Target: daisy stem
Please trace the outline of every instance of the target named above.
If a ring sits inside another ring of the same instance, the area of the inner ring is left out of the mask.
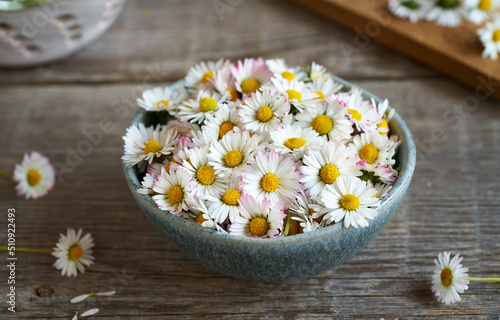
[[[500,278],[494,277],[483,278],[475,277],[465,277],[467,278],[462,278],[471,281],[481,281],[496,282],[500,282]]]
[[[0,170],[0,176],[3,176],[11,179],[13,178],[13,174],[6,171]]]
[[[15,247],[15,249],[11,251],[19,252],[25,252],[42,253],[52,253],[53,251],[54,250],[44,249],[25,248],[19,247]],[[0,246],[0,251],[10,251],[8,247],[4,246]]]

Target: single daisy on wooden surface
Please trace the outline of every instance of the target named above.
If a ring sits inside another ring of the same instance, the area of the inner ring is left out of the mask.
[[[152,196],[152,198],[160,209],[169,211],[174,214],[180,215],[183,210],[188,210],[187,199],[191,198],[191,188],[189,184],[191,180],[191,174],[185,170],[181,169],[176,170],[169,173],[163,168],[161,174],[157,177],[157,181],[154,184],[153,189],[157,194]]]
[[[227,67],[216,72],[214,77],[211,81],[215,89],[219,94],[223,95],[227,92],[229,92],[230,96],[229,100],[233,102],[240,101],[241,99],[241,94],[236,90],[235,81],[233,76],[229,67]]]
[[[351,120],[354,124],[358,131],[362,132],[373,131],[377,131],[377,125],[382,121],[381,117],[378,113],[374,106],[368,101],[363,100],[362,93],[359,89],[353,88],[350,93],[340,93],[338,96],[339,102],[345,104],[347,108],[347,112]]]
[[[243,193],[241,186],[241,176],[237,175],[233,175],[231,179],[229,184],[225,186],[225,188],[221,194],[216,196],[206,196],[205,199],[207,203],[208,211],[213,218],[217,223],[225,223],[229,218],[229,222],[232,223],[236,220],[234,219],[239,216],[239,210],[238,212],[239,203],[238,201]]]
[[[20,164],[16,164],[12,178],[17,182],[16,189],[19,196],[25,196],[26,199],[36,199],[44,196],[52,189],[55,183],[55,171],[48,158],[37,152],[35,150],[29,154],[24,154],[23,160]]]
[[[161,161],[163,157],[171,154],[174,149],[174,144],[180,135],[175,128],[166,129],[168,127],[159,125],[155,127],[152,126],[146,127],[141,123],[136,126],[132,126],[128,128],[126,134],[123,138],[124,142],[124,154],[122,157],[124,164],[130,167],[137,164],[140,171],[144,171],[148,162],[150,164],[154,161]]]
[[[324,100],[331,95],[336,93],[340,91],[343,86],[341,83],[337,83],[332,80],[334,79],[328,78],[320,78],[312,82],[306,84],[310,92],[317,94],[319,100]]]
[[[216,72],[222,69],[229,67],[230,61],[222,58],[217,61],[205,61],[201,62],[190,68],[185,78],[185,83],[188,88],[194,88],[203,89],[212,88],[211,80],[213,79]]]
[[[500,16],[496,16],[493,21],[486,24],[484,28],[478,30],[477,33],[484,47],[484,50],[482,54],[483,58],[488,58],[496,60],[500,51]]]
[[[301,81],[305,80],[306,76],[305,72],[299,67],[289,67],[285,60],[281,58],[277,58],[275,59],[270,59],[265,61],[265,62],[269,69],[274,75],[274,76],[279,78],[286,79],[289,81],[296,80]]]
[[[244,129],[249,130],[253,132],[272,131],[280,125],[280,119],[290,111],[290,105],[286,96],[281,96],[276,92],[274,93],[270,90],[263,90],[252,94],[240,105],[239,112]]]
[[[322,79],[327,79],[331,78],[331,74],[327,72],[327,69],[322,65],[315,63],[317,62],[312,62],[312,63],[309,68],[309,72],[308,73],[310,81],[316,81],[319,79],[324,78]]]
[[[242,62],[241,60],[235,65],[231,67],[231,71],[233,76],[235,80],[235,84],[236,90],[240,92],[245,95],[257,92],[261,86],[267,83],[270,79],[272,75],[271,71],[267,67],[264,62],[262,58],[252,59],[254,58],[249,59],[247,58]]]
[[[236,217],[234,222],[230,226],[230,233],[232,234],[249,237],[260,238],[271,238],[280,233],[283,223],[283,219],[287,216],[284,212],[283,201],[281,200],[273,204],[271,201],[264,197],[261,201],[258,201],[250,195],[242,195],[239,200],[240,205],[239,208],[240,216]]]
[[[333,185],[329,185],[321,192],[320,197],[324,207],[320,209],[320,213],[324,214],[323,219],[336,223],[343,221],[344,226],[347,228],[351,226],[355,228],[369,226],[368,220],[374,219],[378,212],[374,209],[380,204],[380,200],[375,196],[377,192],[373,187],[369,187],[365,182],[356,177],[348,176],[340,176]]]
[[[297,161],[303,157],[306,150],[317,150],[325,140],[317,134],[318,133],[310,128],[302,128],[292,124],[290,125],[284,125],[283,127],[276,129],[270,133],[270,148],[282,154],[287,154],[291,155],[293,159]]]
[[[218,93],[205,90],[200,90],[196,98],[197,99],[190,99],[183,102],[183,104],[179,106],[179,111],[176,116],[182,121],[189,121],[187,122],[202,124],[206,118],[206,114],[212,114],[223,104],[228,103],[230,95],[228,91],[222,96]]]
[[[244,192],[249,194],[254,197],[257,201],[261,201],[265,198],[269,199],[273,205],[283,199],[286,204],[295,197],[299,189],[299,184],[300,172],[296,169],[296,164],[290,157],[281,155],[273,150],[265,153],[257,153],[255,157],[255,162],[241,173]]]
[[[346,105],[339,100],[336,96],[334,96],[319,104],[317,108],[300,113],[296,115],[297,125],[303,128],[310,128],[317,132],[321,136],[326,137],[330,140],[343,140],[347,141],[351,139],[351,135],[353,131],[352,123],[348,118]]]
[[[210,146],[209,151],[208,158],[215,170],[215,174],[226,177],[233,175],[237,175],[249,165],[254,162],[254,154],[258,151],[259,141],[258,137],[251,137],[249,131],[240,131],[226,134],[221,140],[215,142]]]
[[[353,140],[349,145],[349,146],[362,161],[369,165],[381,164],[382,165],[392,165],[396,162],[393,158],[393,150],[390,146],[389,140],[386,135],[382,135],[377,131],[373,132],[367,132],[355,136]]]
[[[295,80],[289,81],[286,79],[272,78],[270,84],[263,86],[262,90],[270,90],[274,93],[276,91],[285,96],[286,96],[290,104],[294,106],[300,113],[305,109],[313,109],[317,107],[319,95],[310,91],[309,90],[304,82]]]
[[[193,195],[198,195],[202,197],[210,195],[216,195],[223,191],[224,187],[228,182],[228,178],[217,174],[213,164],[209,163],[208,154],[208,146],[191,148],[188,152],[189,161],[183,160],[182,167],[190,173],[193,178],[190,184],[192,187]],[[183,168],[179,168],[180,171]]]
[[[389,0],[389,4],[388,6],[391,12],[398,17],[408,19],[412,22],[416,22],[424,18],[427,14],[429,10],[432,5],[432,2],[428,0]]]
[[[354,151],[347,147],[340,141],[330,141],[322,144],[318,150],[313,150],[304,155],[303,164],[300,168],[302,175],[300,181],[305,189],[309,191],[311,195],[318,195],[328,185],[332,184],[341,176],[361,176],[360,166],[356,166],[358,159],[355,155]]]
[[[75,229],[69,228],[68,227],[66,235],[61,234],[58,242],[54,248],[52,254],[57,259],[53,266],[58,270],[61,270],[61,275],[69,277],[74,276],[76,277],[78,272],[83,273],[85,272],[85,267],[90,267],[94,262],[94,258],[92,254],[92,248],[94,247],[94,243],[90,233],[83,236],[81,227],[76,233]]]
[[[481,24],[497,12],[500,5],[500,0],[465,0],[465,6],[469,11],[467,16],[468,20],[478,25]]]
[[[223,136],[229,132],[233,132],[235,128],[237,129],[243,127],[243,123],[240,121],[240,117],[238,111],[236,107],[232,107],[225,105],[220,106],[218,110],[213,114],[206,114],[205,125],[208,127],[203,129],[212,129],[218,132],[218,139],[222,139]]]
[[[460,264],[463,259],[459,254],[455,255],[450,261],[450,252],[442,252],[444,253],[439,253],[438,258],[434,260],[435,264],[434,274],[432,277],[432,290],[440,302],[447,304],[453,303],[461,301],[459,294],[468,289],[469,280],[467,280],[468,274],[467,275],[468,268],[465,268]]]
[[[137,98],[137,102],[139,106],[147,111],[161,111],[166,110],[173,114],[173,112],[177,106],[177,104],[187,98],[187,93],[183,86],[179,86],[174,89],[168,87],[158,87],[144,91],[141,98]]]
[[[455,27],[461,24],[464,19],[467,15],[467,11],[464,4],[464,0],[434,0],[434,5],[430,9],[426,17],[428,20],[436,22],[439,25],[449,27]]]

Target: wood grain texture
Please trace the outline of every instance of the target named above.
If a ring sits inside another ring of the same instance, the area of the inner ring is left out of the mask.
[[[94,236],[96,264],[75,279],[64,279],[52,266],[54,259],[48,254],[19,254],[16,283],[18,308],[15,315],[7,314],[3,301],[0,319],[70,319],[74,311],[100,307],[97,319],[377,319],[499,319],[500,284],[472,283],[459,304],[445,307],[433,298],[430,286],[434,258],[443,250],[462,253],[473,277],[500,274],[500,241],[500,120],[497,102],[480,100],[478,107],[462,104],[472,101],[473,91],[372,43],[346,66],[335,49],[337,43],[353,38],[354,33],[322,20],[287,2],[243,1],[220,23],[210,1],[184,2],[130,1],[113,29],[88,49],[62,62],[36,69],[0,70],[11,82],[0,76],[0,101],[2,109],[0,120],[0,168],[10,170],[29,150],[38,150],[57,163],[74,165],[48,196],[36,201],[27,201],[17,197],[11,181],[0,179],[0,240],[5,242],[7,208],[16,208],[17,247],[51,248],[67,227],[81,227]],[[346,263],[324,274],[304,280],[270,284],[236,280],[217,274],[195,263],[173,247],[139,210],[129,192],[121,168],[122,136],[132,116],[137,95],[148,86],[181,76],[192,62],[220,55],[235,58],[256,55],[268,57],[284,56],[295,64],[317,60],[380,97],[386,97],[407,122],[415,137],[419,159],[411,186],[400,208],[389,224],[369,246]],[[104,118],[113,125],[81,160],[67,159],[69,150],[81,148],[88,139],[83,132],[95,132]],[[112,297],[91,298],[78,305],[69,304],[69,299],[80,294],[114,289],[118,293]],[[159,79],[143,81],[151,64],[160,66]],[[169,29],[190,26],[181,35]],[[8,271],[2,267],[0,274],[3,283]],[[4,298],[7,289],[2,283],[0,293]],[[133,39],[138,35],[137,41],[143,48],[135,47]]]

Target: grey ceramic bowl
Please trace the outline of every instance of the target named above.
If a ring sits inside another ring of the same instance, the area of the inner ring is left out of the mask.
[[[322,273],[339,265],[353,256],[366,246],[381,230],[395,213],[407,191],[413,173],[416,160],[416,151],[412,135],[402,118],[396,113],[390,123],[391,133],[399,135],[403,141],[397,152],[397,164],[400,168],[399,178],[390,192],[383,200],[376,218],[370,221],[369,228],[342,228],[337,224],[311,232],[288,237],[280,237],[269,239],[239,237],[207,229],[158,208],[149,196],[137,193],[140,183],[135,168],[124,168],[126,178],[131,191],[140,208],[157,228],[170,240],[175,247],[199,263],[215,271],[232,277],[249,280],[271,282],[310,277]],[[143,110],[137,112],[130,125],[141,123],[152,125],[155,121]],[[334,80],[344,84],[344,89],[350,89],[353,85],[345,80],[334,77]],[[377,102],[381,100],[363,89],[364,98],[374,98]]]

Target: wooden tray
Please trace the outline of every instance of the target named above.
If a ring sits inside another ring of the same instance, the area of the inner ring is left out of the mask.
[[[456,28],[441,27],[432,22],[422,21],[415,23],[398,18],[390,13],[387,7],[388,0],[292,0],[292,1],[350,28],[354,28],[358,34],[350,44],[344,44],[347,54],[361,50],[366,46],[366,37],[370,37],[383,44],[418,61],[428,65],[470,86],[475,89],[474,94],[480,101],[492,96],[500,101],[500,60],[483,59],[481,55],[483,48],[476,33],[477,27],[467,22]]]

